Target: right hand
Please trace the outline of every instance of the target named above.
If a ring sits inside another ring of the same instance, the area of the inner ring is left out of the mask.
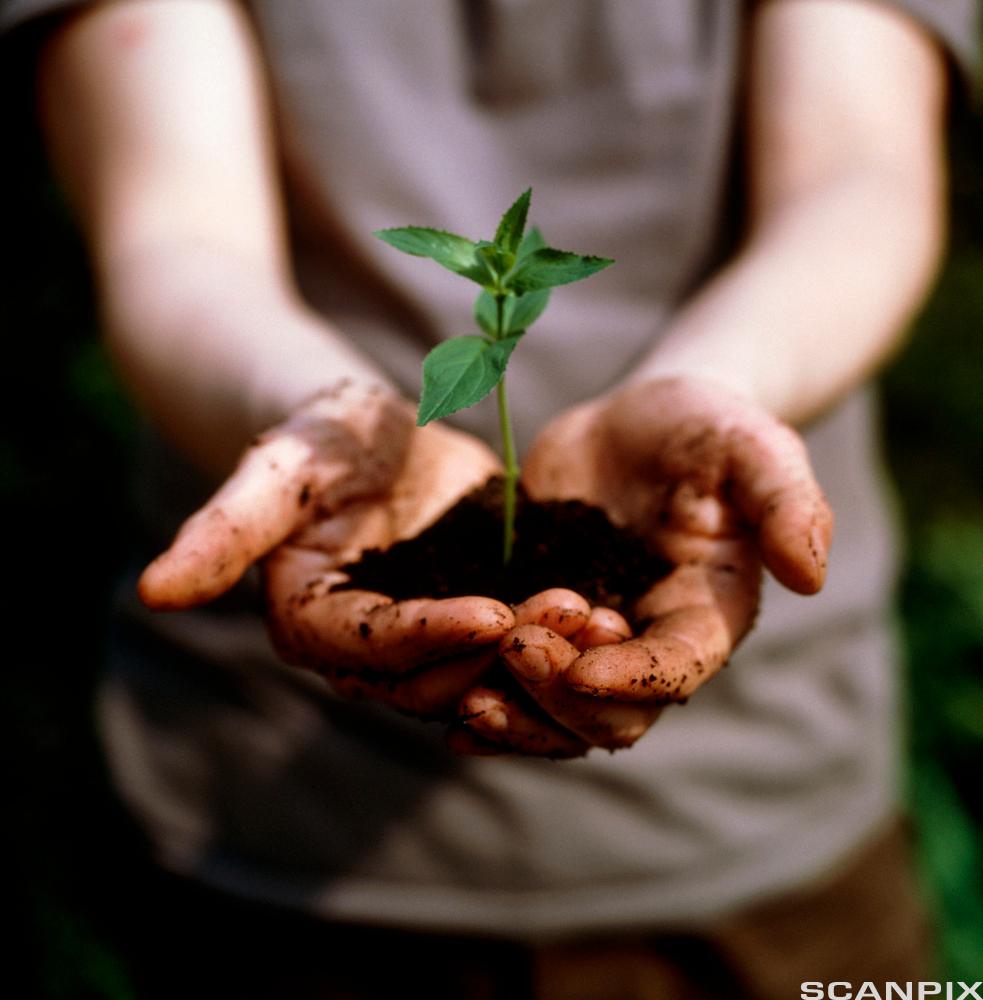
[[[536,500],[582,500],[606,511],[613,524],[634,529],[674,568],[653,582],[631,610],[640,627],[634,635],[623,619],[596,636],[583,632],[589,605],[567,590],[516,611],[517,627],[502,644],[502,654],[512,675],[550,719],[524,714],[521,703],[507,704],[489,688],[467,696],[461,708],[471,731],[500,750],[570,756],[579,746],[628,747],[643,735],[669,703],[685,701],[720,670],[756,620],[764,565],[781,584],[802,595],[815,593],[823,586],[834,518],[811,469],[806,448],[799,436],[756,403],[701,378],[676,376],[641,382],[567,411],[542,430],[526,459],[522,483]]]
[[[514,615],[507,605],[483,596],[395,601],[383,593],[334,589],[349,578],[338,569],[370,548],[384,548],[421,532],[461,498],[500,470],[499,459],[476,438],[441,426],[414,427],[411,405],[384,389],[357,389],[344,385],[304,404],[289,419],[264,434],[247,450],[233,474],[205,506],[186,521],[169,549],[146,568],[139,582],[140,598],[152,609],[175,610],[205,604],[233,586],[253,562],[263,559],[270,632],[276,649],[286,662],[319,671],[341,695],[368,697],[419,716],[436,715],[452,707],[494,661],[499,640],[514,626]]]

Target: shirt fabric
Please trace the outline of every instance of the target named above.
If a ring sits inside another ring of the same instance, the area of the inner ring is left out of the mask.
[[[725,670],[684,707],[672,707],[632,750],[560,763],[523,758],[453,758],[443,747],[441,731],[378,707],[334,699],[317,679],[276,663],[246,585],[211,608],[157,617],[138,607],[130,581],[121,589],[119,624],[99,709],[111,764],[121,792],[150,834],[163,864],[227,889],[346,920],[537,939],[627,927],[694,924],[801,885],[835,865],[897,806],[897,694],[889,606],[897,546],[880,470],[870,393],[860,390],[807,430],[806,438],[817,473],[838,518],[827,588],[807,599],[767,583],[761,621]],[[606,389],[651,348],[679,304],[720,257],[736,117],[745,7],[738,3],[620,0],[331,0],[249,4],[267,61],[275,103],[298,275],[307,297],[414,396],[423,355],[434,342],[469,329],[474,289],[433,264],[401,255],[371,237],[378,228],[418,223],[487,239],[504,209],[529,184],[534,190],[531,218],[554,246],[616,258],[618,264],[587,282],[557,290],[549,309],[514,354],[508,375],[520,443],[562,409]],[[176,459],[155,443],[146,452],[143,495],[151,547],[161,546],[204,493]],[[971,2],[892,2],[919,20],[966,66],[975,57]],[[12,0],[0,8],[0,29],[62,4],[48,0]],[[495,441],[495,408],[487,403],[459,416],[460,425]]]

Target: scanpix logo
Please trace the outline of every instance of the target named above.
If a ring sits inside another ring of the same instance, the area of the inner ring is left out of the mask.
[[[943,1000],[983,1000],[983,995],[979,992],[983,984],[983,980],[971,984],[962,982],[892,982],[876,983],[866,980],[855,991],[851,983],[844,981],[834,981],[827,983],[816,981],[808,981],[800,984],[800,1000],[929,1000],[934,997]]]

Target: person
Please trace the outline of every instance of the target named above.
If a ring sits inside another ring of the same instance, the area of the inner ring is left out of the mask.
[[[144,465],[149,550],[201,501],[172,544],[140,577],[142,600],[157,608],[206,607],[177,616],[152,616],[123,588],[119,634],[99,710],[117,783],[167,867],[244,896],[310,911],[337,925],[376,925],[535,943],[541,995],[589,995],[589,960],[608,958],[593,996],[628,995],[635,975],[662,996],[696,991],[699,969],[667,971],[650,936],[667,931],[699,934],[729,971],[725,995],[779,996],[806,979],[918,980],[926,942],[896,833],[896,698],[889,610],[895,544],[880,476],[866,379],[889,354],[929,284],[943,243],[941,136],[950,60],[973,65],[970,3],[773,0],[753,5],[504,3],[281,5],[210,0],[118,0],[71,12],[53,28],[39,60],[39,99],[53,158],[89,239],[111,352],[123,377],[168,445],[149,440]],[[614,256],[619,266],[562,293],[512,363],[519,438],[529,445],[523,480],[533,496],[586,498],[649,535],[676,567],[645,596],[639,635],[600,635],[596,615],[575,593],[549,592],[512,609],[482,596],[398,604],[334,586],[339,568],[366,547],[413,535],[496,468],[482,409],[447,427],[415,428],[409,406],[423,349],[467,322],[462,292],[370,241],[373,229],[416,222],[480,235],[528,182],[551,244]],[[248,567],[262,557],[276,648],[359,700],[333,698],[319,677],[280,665],[263,638]],[[437,728],[391,712],[392,705],[421,715],[460,704],[475,711],[449,753]],[[746,151],[741,242],[735,248],[725,232],[736,140]],[[509,672],[531,703],[481,684],[500,644]],[[837,548],[821,595],[826,566],[832,518],[794,425],[807,427],[808,450],[838,521]],[[726,671],[715,676],[755,619],[762,564],[787,589],[765,583],[763,616]],[[652,655],[661,659],[660,691],[640,697],[630,682]],[[64,4],[31,0],[4,6],[2,28]],[[219,480],[245,455],[211,500],[169,449]],[[690,703],[663,712],[665,687]]]

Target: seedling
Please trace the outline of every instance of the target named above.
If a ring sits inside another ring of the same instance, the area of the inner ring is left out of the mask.
[[[610,259],[580,255],[547,247],[538,229],[525,230],[532,189],[527,189],[503,215],[492,241],[477,241],[431,228],[409,227],[380,230],[374,234],[395,248],[412,255],[431,258],[449,270],[482,286],[474,307],[474,317],[481,332],[454,337],[431,349],[423,363],[423,383],[417,418],[419,427],[478,403],[496,388],[505,473],[504,488],[504,563],[510,562],[513,544],[517,480],[520,476],[505,385],[505,369],[517,343],[547,306],[551,288],[583,279],[614,263]]]

